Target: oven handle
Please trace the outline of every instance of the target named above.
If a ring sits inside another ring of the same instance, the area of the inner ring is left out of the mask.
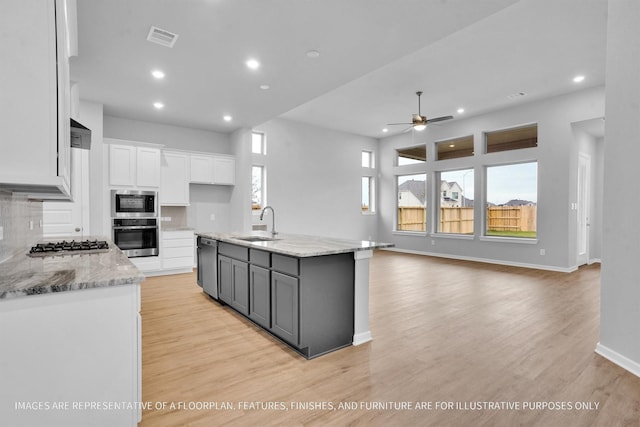
[[[156,229],[159,227],[155,226],[115,226],[114,225],[113,230],[131,230],[150,229]]]

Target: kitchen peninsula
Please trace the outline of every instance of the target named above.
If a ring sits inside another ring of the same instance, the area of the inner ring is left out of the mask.
[[[265,232],[239,233],[214,233],[198,232],[199,247],[215,246],[215,257],[207,258],[199,251],[199,283],[208,294],[231,307],[286,343],[307,358],[312,358],[349,345],[358,345],[372,340],[369,328],[369,261],[374,249],[392,247],[392,244],[292,234],[278,234],[274,236]],[[202,286],[207,283],[214,283],[213,287]]]
[[[136,426],[142,412],[134,405],[141,400],[141,365],[140,284],[145,278],[113,242],[107,241],[109,248],[82,253],[75,251],[63,251],[54,255],[29,257],[27,247],[0,264],[0,407],[0,418],[5,425],[18,426],[51,425],[78,426]]]

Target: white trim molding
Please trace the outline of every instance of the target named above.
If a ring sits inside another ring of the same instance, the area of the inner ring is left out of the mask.
[[[534,269],[567,273],[570,273],[578,270],[578,266],[564,267],[553,266],[537,264],[533,264],[499,260],[466,256],[437,253],[398,248],[383,248],[380,250],[384,250],[403,253],[413,254],[443,258],[486,263],[491,264],[519,267]]]
[[[636,362],[599,343],[598,343],[595,350],[596,353],[615,364],[637,376],[640,377],[640,363]]]

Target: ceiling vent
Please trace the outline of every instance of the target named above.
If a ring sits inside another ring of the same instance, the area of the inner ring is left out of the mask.
[[[147,37],[148,41],[162,45],[170,48],[173,47],[179,35],[168,31],[154,26],[151,26],[150,30]]]

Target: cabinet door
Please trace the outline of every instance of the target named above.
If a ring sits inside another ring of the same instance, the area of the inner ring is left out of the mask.
[[[232,260],[232,297],[230,305],[238,311],[246,316],[249,315],[248,274],[248,264],[242,261]]]
[[[187,154],[167,152],[162,152],[161,183],[159,194],[161,205],[189,205],[189,157]]]
[[[213,183],[218,184],[235,185],[235,160],[231,158],[215,157],[213,161]]]
[[[136,147],[132,146],[111,144],[109,146],[109,181],[111,186],[134,186],[136,177],[135,175],[136,167]]]
[[[156,148],[144,147],[137,147],[136,176],[136,185],[142,187],[159,187],[160,183],[160,165],[161,159],[160,154],[160,150]]]
[[[232,266],[232,259],[221,255],[218,258],[218,283],[219,299],[223,301],[228,304],[231,304],[232,298],[232,283],[233,279],[232,274],[233,269]]]
[[[193,153],[190,157],[190,182],[194,183],[211,184],[213,183],[213,166],[214,160],[212,156],[198,155],[193,155]]]
[[[276,272],[272,272],[271,281],[272,326],[271,331],[288,342],[297,346],[299,343],[298,331],[299,327],[299,282],[297,278]]]
[[[256,322],[267,329],[271,327],[271,312],[270,289],[270,270],[253,265],[250,266],[249,291],[249,317]]]

